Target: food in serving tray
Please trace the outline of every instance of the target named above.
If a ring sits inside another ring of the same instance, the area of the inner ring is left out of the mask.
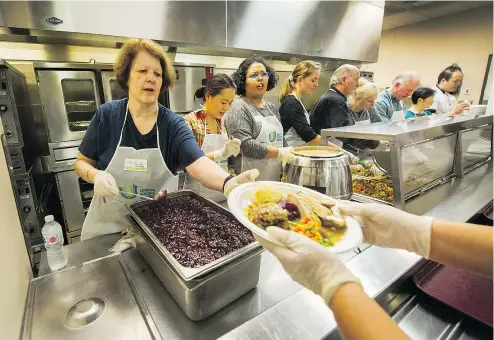
[[[303,235],[327,247],[332,246],[342,239],[346,231],[347,227],[346,221],[344,216],[336,206],[334,201],[329,198],[326,200],[322,200],[303,193],[291,193],[284,196],[282,192],[270,186],[257,189],[251,194],[251,203],[244,209],[249,221],[263,229],[269,226],[277,226],[286,230],[290,230]]]
[[[393,187],[391,183],[391,176],[388,174],[377,174],[371,170],[375,165],[371,162],[367,162],[362,164],[351,166],[352,178],[352,188],[354,193],[356,193],[388,202],[393,202],[394,197],[393,194]]]
[[[367,178],[358,178],[352,177],[352,186],[353,192],[378,199],[384,201],[389,202],[393,202],[394,196],[393,187],[385,181],[374,180]]]
[[[182,196],[162,201],[152,202],[134,209],[134,211],[163,245],[182,266],[192,268],[203,266],[228,254],[246,246],[255,241],[250,231],[241,224],[234,218],[228,216],[214,209],[201,200],[190,196]]]
[[[364,165],[360,164],[350,166],[352,175],[363,176],[361,177],[366,177],[383,180],[391,180],[391,176],[390,175],[379,170],[376,166],[371,164],[370,162],[370,167],[369,164]]]

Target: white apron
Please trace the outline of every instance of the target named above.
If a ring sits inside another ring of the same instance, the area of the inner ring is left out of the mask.
[[[353,119],[353,121],[355,125],[359,125],[370,124],[371,122],[370,117],[369,110],[366,110],[365,113],[366,113],[368,118],[364,120],[357,120],[361,118],[356,114],[356,111],[354,115],[354,111],[351,109],[350,102],[348,102],[348,106],[349,114]],[[361,111],[363,111],[362,109]]]
[[[243,156],[242,157],[241,173],[255,168],[258,169],[260,174],[256,181],[280,181],[281,177],[281,170],[282,166],[281,162],[275,158],[267,159],[256,159]],[[261,123],[261,130],[259,135],[256,140],[263,143],[279,148],[283,148],[283,128],[281,123],[275,115],[265,117],[258,115],[253,117],[256,122]],[[266,107],[270,110],[267,104]],[[252,103],[251,105],[255,107]]]
[[[220,202],[226,200],[225,195],[221,192],[209,189],[194,179],[191,175],[187,173],[185,179],[184,189],[192,190],[196,193],[202,196],[215,202]],[[209,134],[205,133],[203,144],[201,148],[204,153],[214,152],[223,148],[228,140],[228,138],[225,133],[217,134]],[[216,163],[228,173],[228,163],[227,159],[216,162]],[[206,132],[207,123],[205,119],[204,124],[204,131]]]
[[[287,132],[285,135],[285,139],[288,145],[292,147],[307,146],[307,143],[300,138],[296,131],[292,126]],[[304,110],[304,113],[308,124],[310,124],[310,122],[309,115],[302,102],[295,96],[294,96],[299,102],[302,106]]]
[[[369,118],[365,120],[361,120],[359,121],[355,120],[355,125],[362,125],[371,124],[371,122],[370,118]],[[368,117],[370,117],[369,113],[367,113]]]
[[[400,110],[398,111],[394,111],[391,120],[394,121],[400,121],[405,120],[405,114],[404,110]]]
[[[159,145],[159,130],[157,126],[157,148],[153,148],[137,150],[132,147],[121,146],[123,132],[128,113],[128,103],[126,113],[119,141],[115,152],[106,170],[114,177],[120,191],[129,192],[146,196],[153,197],[160,190],[167,189],[168,193],[178,190],[178,176],[174,176],[165,164]],[[121,193],[119,195],[106,197],[94,196],[92,200],[82,229],[81,240],[85,240],[102,235],[120,232],[131,226],[127,218],[128,213],[124,205],[142,200],[135,196]]]

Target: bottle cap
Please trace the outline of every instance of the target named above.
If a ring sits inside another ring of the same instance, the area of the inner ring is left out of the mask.
[[[54,221],[54,216],[52,215],[48,215],[44,217],[45,223],[50,223],[48,222]]]

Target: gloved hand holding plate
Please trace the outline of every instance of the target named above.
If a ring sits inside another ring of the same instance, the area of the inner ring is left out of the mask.
[[[230,210],[238,220],[255,234],[273,243],[277,242],[269,238],[266,228],[270,226],[274,226],[303,235],[325,247],[332,252],[339,253],[351,250],[359,246],[363,240],[363,235],[359,224],[353,217],[343,215],[339,210],[337,201],[318,192],[293,184],[268,181],[262,181],[243,184],[235,188],[228,197],[228,205]]]

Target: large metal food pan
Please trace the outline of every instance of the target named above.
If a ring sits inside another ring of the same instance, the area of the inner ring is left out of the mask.
[[[256,248],[244,253],[242,257],[237,258],[220,268],[198,279],[183,281],[162,255],[161,250],[152,242],[148,242],[146,235],[141,234],[136,238],[137,249],[186,315],[193,321],[199,321],[208,317],[237,299],[255,287],[259,280],[262,248]]]
[[[126,206],[130,213],[137,223],[137,228],[150,244],[152,244],[173,268],[184,281],[188,281],[200,277],[241,257],[252,250],[257,249],[261,247],[259,243],[255,241],[248,245],[224,256],[203,266],[195,268],[191,268],[182,266],[156,237],[152,232],[140,218],[134,210],[145,205],[152,204],[156,204],[155,202],[146,200],[128,205]],[[166,200],[169,201],[179,197],[188,196],[199,199],[212,208],[227,217],[235,219],[235,217],[227,210],[215,203],[197,194],[190,190],[183,190],[167,194]],[[166,204],[166,202],[161,202],[161,204]]]

